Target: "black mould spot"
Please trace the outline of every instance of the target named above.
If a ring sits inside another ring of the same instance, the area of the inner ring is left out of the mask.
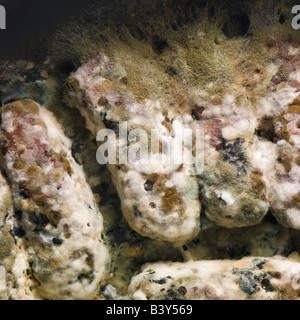
[[[52,241],[55,245],[61,245],[62,244],[62,240],[58,238],[53,238]]]
[[[265,263],[266,265],[266,261],[261,261],[263,262],[260,262],[256,265],[258,269],[262,270],[264,265]]]
[[[237,37],[240,36],[245,36],[248,32],[250,25],[250,21],[248,17],[245,13],[241,12],[234,14],[231,17],[230,15],[228,19],[224,24],[222,30],[226,37],[231,38]]]
[[[28,217],[29,221],[36,225],[40,228],[42,229],[46,227],[49,222],[49,221],[46,215],[42,214],[37,214],[34,212],[28,212]]]
[[[200,118],[196,110],[194,109],[193,109],[191,114],[192,114],[193,119],[196,120],[200,120]]]
[[[191,114],[194,120],[200,120],[201,118],[201,116],[203,112],[205,109],[205,108],[201,106],[197,106],[197,104],[192,110]]]
[[[165,297],[165,300],[178,300],[182,299],[182,295],[178,294],[178,292],[174,287],[174,285],[172,285],[170,289],[167,290],[167,293]]]
[[[109,129],[113,130],[116,134],[117,133],[119,132],[119,128],[118,123],[107,119],[107,117],[105,113],[103,120],[103,122],[106,128]]]
[[[77,280],[80,282],[84,282],[82,281],[86,280],[90,283],[92,283],[94,279],[94,272],[92,271],[88,272],[79,274],[79,277],[78,275]]]
[[[161,285],[166,283],[166,279],[164,278],[162,278],[158,280],[153,280],[153,282]]]
[[[134,208],[134,216],[137,217],[142,217],[142,213],[140,212],[136,206],[132,207]]]
[[[171,66],[168,66],[165,70],[165,72],[171,76],[177,76],[177,72],[175,68]]]
[[[126,85],[129,83],[128,78],[126,77],[122,77],[120,80],[120,82]]]
[[[279,22],[280,24],[284,24],[286,21],[287,20],[285,15],[286,14],[282,13],[279,18]]]
[[[267,292],[271,292],[274,291],[274,287],[271,284],[269,280],[270,279],[265,278],[263,280],[262,278],[261,284],[262,288]]]
[[[149,207],[156,208],[156,204],[154,202],[150,202],[149,206],[150,205],[151,206]]]
[[[155,53],[160,54],[168,47],[169,47],[168,42],[164,39],[158,36],[153,36],[152,41],[152,48]]]
[[[20,238],[23,238],[26,234],[26,232],[20,227],[14,227],[13,232],[14,235]]]
[[[181,296],[185,296],[187,292],[187,290],[184,286],[180,286],[178,289],[178,291]]]
[[[154,182],[149,179],[144,183],[144,189],[147,191],[152,191],[153,189]]]

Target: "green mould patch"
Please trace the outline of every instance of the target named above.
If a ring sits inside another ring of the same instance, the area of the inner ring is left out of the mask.
[[[14,242],[14,240],[10,233],[10,228],[9,226],[5,226],[0,232],[0,265],[3,261],[3,260],[9,257],[13,248]]]
[[[253,70],[260,74],[259,83],[248,81],[247,86],[251,96],[255,96],[258,92],[263,93],[265,85],[264,63],[267,56],[263,39],[256,24],[262,21],[260,11],[255,8],[260,6],[255,2],[254,8],[245,1],[236,1],[227,8],[229,4],[226,0],[222,5],[216,1],[178,1],[162,0],[164,1],[140,2],[133,1],[129,7],[123,6],[121,11],[117,8],[95,8],[94,12],[78,18],[59,32],[49,49],[49,54],[52,59],[60,59],[83,62],[100,51],[121,64],[126,72],[126,85],[138,101],[165,97],[177,82],[192,92],[194,88],[208,90],[208,100],[213,100],[213,96],[222,96],[224,89],[234,82],[239,81],[239,73],[243,79],[241,83],[248,80]],[[73,72],[75,66],[67,65],[66,72]],[[272,9],[265,7],[265,14],[273,14]],[[236,62],[240,63],[242,70],[236,71]],[[245,72],[245,61],[248,61],[246,76],[242,76]]]

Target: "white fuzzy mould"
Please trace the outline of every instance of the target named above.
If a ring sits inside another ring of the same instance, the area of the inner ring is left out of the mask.
[[[247,119],[243,119],[236,121],[233,125],[225,127],[222,130],[222,136],[227,140],[234,140],[248,133],[249,132],[253,131],[253,128],[255,128],[255,125],[251,120]]]
[[[293,72],[289,75],[289,79],[295,81],[300,82],[300,71],[296,71],[294,72]]]
[[[278,65],[274,64],[275,63],[272,63],[268,64],[266,68],[268,73],[268,74],[273,75],[275,75],[278,71],[279,68]]]
[[[279,146],[283,146],[288,142],[284,139],[280,140],[277,142],[278,147]]]
[[[40,108],[39,116],[42,121],[46,124],[47,128],[48,138],[49,138],[48,143],[50,143],[52,148],[56,151],[60,151],[61,145],[64,145],[66,149],[70,149],[72,144],[70,139],[67,138],[63,132],[61,127],[59,125],[56,120],[48,110],[44,108]]]
[[[273,178],[275,165],[277,161],[277,149],[276,145],[270,142],[265,141],[261,141],[255,136],[253,143],[249,145],[246,151],[249,158],[251,160],[252,166],[254,169],[256,168],[261,170],[263,174],[263,179],[266,184],[267,188],[270,188],[273,182]]]
[[[260,118],[264,116],[276,116],[278,115],[287,108],[287,107],[298,95],[299,94],[295,88],[290,86],[291,85],[285,84],[287,85],[283,88],[274,92],[267,96],[260,99],[259,100],[257,104],[257,111],[256,115]]]
[[[290,55],[299,55],[300,53],[300,49],[292,46],[291,45],[288,49],[289,56]]]
[[[263,173],[262,178],[266,185],[267,195],[271,209],[277,218],[284,226],[288,226],[299,230],[299,219],[300,213],[299,208],[293,206],[292,197],[298,193],[300,189],[299,176],[300,178],[300,171],[298,166],[292,165],[289,176],[284,175],[284,170],[282,166],[278,161],[278,152],[280,147],[287,145],[286,140],[280,140],[280,143],[275,144],[265,141],[261,141],[256,137],[254,140],[252,145],[248,147],[247,152],[248,157],[250,158],[254,168],[258,169]]]
[[[295,208],[290,208],[292,209],[287,209],[286,212],[287,218],[290,225],[293,226],[294,229],[300,230],[300,210]]]
[[[215,191],[215,192],[219,198],[220,197],[223,200],[229,205],[232,205],[235,201],[230,192],[223,190],[219,191]]]
[[[276,197],[278,197],[278,203],[282,202],[282,203],[290,199],[291,195],[296,194],[299,190],[299,186],[297,183],[286,181],[282,181],[284,182],[277,182],[277,184],[273,185],[272,191],[276,193]]]
[[[299,151],[300,149],[300,136],[298,135],[292,135],[290,139],[290,140]]]
[[[14,276],[16,280],[16,286],[12,286],[9,282],[9,292],[13,299],[18,300],[34,300],[36,297],[30,289],[30,287],[34,287],[34,284],[27,274],[27,270],[31,270],[30,269],[28,261],[28,258],[26,254],[23,250],[17,250],[17,252],[15,255],[13,264],[11,268],[11,271]]]
[[[123,213],[132,228],[145,235],[167,241],[180,242],[186,241],[191,235],[196,233],[198,226],[197,222],[200,210],[200,206],[197,197],[197,186],[196,182],[192,183],[185,174],[181,174],[180,185],[176,184],[176,188],[179,193],[187,196],[181,198],[186,208],[184,214],[178,215],[176,209],[167,215],[160,209],[162,198],[165,194],[164,190],[160,193],[148,192],[144,189],[145,179],[135,170],[130,170],[121,178],[124,182],[123,191],[118,193],[121,195]],[[167,180],[165,184],[165,190],[171,188],[170,183],[173,185],[173,180],[171,175],[171,181]],[[131,213],[134,208],[142,214],[136,214],[133,221]],[[155,209],[150,206],[149,203],[156,203]]]

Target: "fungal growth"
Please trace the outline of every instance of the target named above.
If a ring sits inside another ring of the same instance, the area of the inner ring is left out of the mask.
[[[116,164],[109,163],[107,164],[120,197],[124,216],[132,228],[142,235],[155,239],[178,243],[183,242],[195,236],[199,231],[200,204],[198,198],[198,188],[196,180],[190,173],[192,172],[192,164],[165,162],[157,160],[155,164],[143,163],[143,155],[148,161],[151,157],[156,158],[168,159],[163,147],[156,145],[157,152],[148,151],[148,145],[146,145],[146,153],[141,154],[139,163],[122,163],[120,152],[117,152]],[[73,94],[75,103],[83,115],[90,130],[96,135],[99,130],[106,128],[117,132],[117,148],[111,144],[110,148],[123,149],[127,153],[136,141],[127,143],[127,131],[122,134],[118,128],[119,122],[126,121],[127,130],[141,129],[148,133],[153,129],[158,130],[157,144],[167,144],[175,151],[174,141],[189,124],[193,118],[186,114],[164,114],[164,106],[161,106],[159,101],[153,101],[149,99],[140,104],[126,86],[123,79],[127,76],[124,68],[116,62],[112,61],[105,55],[100,54],[96,57],[91,59],[74,74],[69,81],[75,90]],[[192,150],[185,149],[185,152],[192,158]],[[149,146],[154,146],[149,133]],[[180,145],[178,151],[182,151]]]
[[[142,272],[133,278],[128,291],[131,299],[140,300],[218,300],[255,299],[259,300],[270,299],[297,299],[300,290],[298,281],[299,281],[300,272],[299,255],[295,254],[288,259],[281,257],[266,258],[260,257],[248,257],[235,261],[226,260],[218,261],[192,261],[184,263],[165,263],[147,264],[143,267]]]
[[[107,260],[107,252],[103,242],[101,234],[103,227],[102,217],[96,206],[92,193],[85,180],[84,174],[81,168],[74,160],[71,155],[71,142],[63,133],[60,127],[51,113],[33,101],[25,99],[4,106],[1,111],[2,124],[1,129],[1,139],[2,153],[14,196],[14,208],[22,212],[22,217],[19,223],[25,234],[24,244],[34,276],[39,282],[41,295],[46,298],[79,299],[89,299],[95,296],[100,281],[103,277]]]
[[[229,228],[249,226],[259,224],[270,209],[284,226],[292,226],[297,229],[299,177],[297,162],[299,129],[296,124],[298,120],[298,89],[299,56],[296,44],[290,45],[289,52],[286,43],[282,41],[280,49],[288,54],[278,57],[281,70],[285,69],[286,62],[294,72],[286,75],[284,86],[277,86],[271,94],[263,77],[270,79],[269,87],[278,75],[272,68],[272,61],[267,60],[264,67],[255,60],[247,64],[241,57],[238,67],[232,57],[228,56],[228,63],[237,68],[235,78],[227,90],[209,99],[206,93],[185,89],[186,96],[182,97],[185,78],[178,76],[176,82],[172,82],[175,91],[168,87],[166,95],[171,100],[167,102],[163,93],[153,95],[153,99],[146,98],[138,102],[128,82],[123,80],[129,78],[125,61],[124,66],[101,53],[84,64],[68,79],[71,87],[70,105],[75,105],[86,119],[87,126],[96,135],[101,128],[110,129],[118,135],[117,147],[109,147],[129,150],[131,146],[124,140],[124,136],[118,127],[118,121],[127,122],[127,131],[142,129],[148,132],[155,128],[160,130],[161,150],[165,140],[179,137],[182,128],[188,128],[193,132],[192,136],[194,140],[198,129],[205,133],[201,148],[204,150],[203,171],[197,175],[198,186],[188,164],[169,166],[130,164],[121,164],[121,154],[116,160],[117,165],[108,165],[122,201],[122,212],[132,228],[144,236],[174,242],[171,233],[178,241],[191,239],[196,233],[200,208],[197,188],[199,187],[199,197],[207,217],[218,224]],[[283,192],[279,197],[278,188],[283,188],[289,193],[285,201]],[[271,112],[270,104],[275,104]],[[252,82],[245,87],[247,81]],[[189,155],[193,156],[192,148]],[[291,188],[286,188],[289,183]],[[152,152],[146,152],[147,156]]]
[[[187,300],[191,299],[226,300],[299,300],[300,284],[300,32],[291,24],[299,15],[291,11],[293,1],[197,0],[112,0],[95,2],[71,18],[77,4],[73,3],[68,12],[69,20],[42,37],[43,41],[24,41],[24,48],[0,64],[0,299],[21,300],[87,299],[92,300]]]

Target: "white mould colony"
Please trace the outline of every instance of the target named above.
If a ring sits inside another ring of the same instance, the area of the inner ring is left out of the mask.
[[[104,212],[95,196],[91,181],[78,160],[67,131],[48,108],[25,96],[1,106],[0,203],[0,299],[267,299],[300,299],[300,259],[298,253],[300,222],[300,55],[296,42],[269,39],[270,58],[263,68],[258,62],[231,61],[236,73],[219,94],[208,98],[214,85],[210,83],[200,89],[195,85],[188,85],[175,69],[168,72],[179,77],[172,80],[167,97],[156,93],[143,98],[135,94],[128,66],[120,52],[108,54],[99,49],[68,77],[65,101],[69,110],[76,111],[100,149],[106,146],[109,162],[106,166],[119,198],[122,218],[119,225],[109,208]],[[128,162],[129,152],[139,150],[138,162]],[[148,144],[136,149],[142,131]],[[114,274],[127,268],[132,271],[121,275],[123,286]],[[195,32],[193,41],[203,41],[204,33]],[[112,139],[104,140],[103,129],[107,129]],[[167,158],[170,151],[176,161],[168,164]],[[94,165],[100,167],[95,161],[103,158],[94,152]],[[193,144],[182,144],[187,134]],[[176,251],[177,255],[172,263],[169,255]],[[182,63],[174,57],[174,67]],[[201,169],[195,171],[195,158]],[[180,52],[179,47],[173,45],[173,52]],[[196,146],[200,142],[202,150],[199,154]],[[168,100],[172,95],[176,96],[171,104]],[[160,259],[163,250],[167,259]],[[129,264],[134,260],[138,267]],[[186,69],[192,69],[192,62]]]

